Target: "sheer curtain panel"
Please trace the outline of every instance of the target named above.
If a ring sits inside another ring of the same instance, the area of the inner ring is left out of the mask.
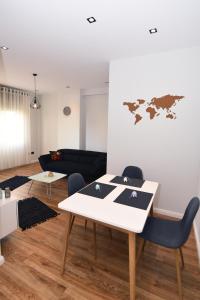
[[[17,166],[25,164],[29,162],[30,140],[30,97],[29,93],[11,88],[5,87],[0,86],[0,170]]]

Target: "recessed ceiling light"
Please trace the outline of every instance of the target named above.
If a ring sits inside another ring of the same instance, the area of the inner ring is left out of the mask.
[[[96,20],[94,17],[91,17],[87,18],[87,20],[89,23],[93,23],[97,21]]]
[[[8,50],[9,48],[5,46],[1,46],[0,48],[3,50]]]
[[[66,86],[67,89],[71,88],[69,87],[71,86]]]
[[[157,33],[157,28],[153,28],[149,30],[149,32],[150,34]]]

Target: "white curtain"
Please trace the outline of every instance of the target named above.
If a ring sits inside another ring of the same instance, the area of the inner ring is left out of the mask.
[[[12,88],[4,87],[0,86],[0,170],[17,166],[25,164],[29,162],[30,142],[30,95],[26,92],[18,90]]]

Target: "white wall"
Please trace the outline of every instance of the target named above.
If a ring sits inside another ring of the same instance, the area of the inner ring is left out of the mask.
[[[155,205],[159,208],[176,212],[182,213],[191,197],[197,194],[197,189],[199,173],[200,147],[200,119],[199,117],[200,105],[199,97],[200,93],[200,86],[199,82],[200,74],[200,48],[190,48],[176,51],[144,56],[121,60],[112,61],[110,67],[110,79],[108,125],[108,173],[121,174],[125,166],[130,165],[138,165],[143,169],[145,178],[150,180],[157,181],[161,184],[160,200]],[[123,101],[133,101],[137,99],[145,99],[149,100],[154,97],[159,97],[168,94],[174,94],[186,96],[184,100],[173,109],[177,115],[177,120],[169,120],[162,117],[158,117],[153,120],[145,118],[135,126],[132,116],[127,107],[122,105]]]
[[[47,153],[51,150],[56,150],[62,148],[66,148],[79,149],[79,145],[80,113],[80,91],[73,89],[67,89],[62,92],[51,94],[44,94],[42,98],[41,119],[42,140],[41,141],[41,151],[43,154]],[[66,105],[71,107],[71,115],[67,116],[63,115],[63,109]]]
[[[50,150],[56,150],[58,145],[58,138],[57,134],[58,130],[58,98],[57,94],[44,94],[42,95],[41,108],[41,153],[44,154],[49,153]]]
[[[200,208],[196,219],[197,228],[199,237],[199,244],[200,242]],[[200,200],[200,179],[199,181],[199,185],[198,196]],[[200,245],[199,246],[200,248]]]
[[[196,217],[194,224],[195,235],[196,237],[197,247],[199,259],[199,266],[200,264],[200,210],[199,210]],[[199,183],[198,192],[198,196],[200,199],[200,176],[199,178]]]
[[[82,96],[81,94],[80,101],[80,148],[81,150],[85,150],[86,148],[86,111],[85,96]]]
[[[40,155],[41,149],[41,143],[40,145],[41,139],[41,111],[40,109],[36,110],[34,109],[30,109],[30,121],[31,139],[31,147],[30,152],[34,152],[34,154],[30,154],[30,161],[33,162],[37,160]]]
[[[83,116],[85,124],[86,125],[82,124],[83,128],[82,129],[85,136],[85,149],[88,150],[107,152],[107,140],[108,106],[108,94],[100,94],[98,95],[87,95],[82,97],[81,99],[83,110]]]

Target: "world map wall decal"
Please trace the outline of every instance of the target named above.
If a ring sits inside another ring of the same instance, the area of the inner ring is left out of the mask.
[[[134,121],[135,125],[143,119],[144,112],[145,113],[149,114],[150,121],[151,120],[152,120],[160,115],[161,115],[168,119],[172,119],[172,120],[176,119],[176,114],[173,110],[173,106],[174,108],[180,100],[181,102],[184,97],[184,96],[173,95],[167,94],[169,95],[165,95],[158,98],[157,97],[153,97],[150,102],[145,101],[147,100],[141,99],[137,99],[136,101],[132,102],[123,102],[123,106],[124,105],[128,106],[128,110],[134,115]]]

